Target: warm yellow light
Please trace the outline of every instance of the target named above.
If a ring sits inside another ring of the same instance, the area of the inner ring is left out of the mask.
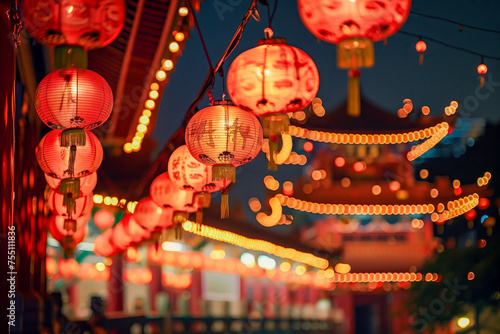
[[[335,271],[342,274],[346,274],[350,272],[351,268],[351,266],[349,264],[339,263],[335,265]]]
[[[132,144],[135,142],[141,143],[142,139],[142,138],[138,136],[134,136],[136,137],[133,137],[132,142]]]
[[[114,206],[118,205],[119,199],[116,197],[112,197],[111,200],[111,205]]]
[[[341,179],[341,184],[344,188],[348,188],[350,186],[351,182],[349,178],[345,177]]]
[[[164,81],[166,78],[166,72],[162,70],[160,70],[156,72],[156,76],[157,80],[162,81]]]
[[[137,131],[142,132],[143,132],[143,133],[147,131],[147,126],[143,124],[139,124],[137,127]]]
[[[136,201],[132,202],[128,202],[126,207],[129,212],[134,213],[135,209],[136,206],[138,202]]]
[[[321,178],[321,172],[318,170],[314,170],[311,175],[312,179],[315,180],[320,180]]]
[[[210,258],[214,260],[221,260],[225,258],[225,251],[221,249],[213,249],[210,254]]]
[[[258,212],[261,208],[262,206],[260,202],[257,198],[253,197],[248,202],[250,209],[254,212]]]
[[[430,108],[427,106],[423,106],[421,112],[422,110],[422,114],[427,115],[430,113]]]
[[[146,109],[144,109],[142,113],[142,115],[147,117],[151,117],[152,114],[150,110]]]
[[[101,272],[105,270],[105,264],[102,262],[97,262],[95,266],[97,271],[101,271]]]
[[[187,7],[180,7],[178,11],[179,15],[183,17],[188,15],[189,11]]]
[[[293,190],[293,183],[291,181],[287,181],[283,183],[283,189],[285,192],[289,192]]]
[[[381,192],[381,187],[378,185],[374,185],[372,188],[372,193],[375,195],[379,195]]]
[[[466,317],[462,317],[458,319],[457,323],[460,328],[466,328],[470,323],[470,319]]]
[[[438,189],[434,188],[432,190],[431,188],[430,194],[432,198],[436,198],[439,194],[439,193]]]
[[[429,173],[427,169],[423,169],[419,171],[421,172],[419,173],[421,178],[424,179],[426,179],[429,175]]]
[[[182,42],[185,38],[184,33],[180,32],[176,32],[178,33],[175,33],[174,37],[177,42]]]
[[[103,203],[103,196],[98,194],[95,194],[93,197],[93,199],[94,203],[99,204]]]
[[[296,274],[300,276],[304,274],[305,274],[306,270],[306,267],[302,265],[298,265],[295,270]]]
[[[126,143],[125,145],[124,143],[123,149],[125,153],[129,153],[132,152],[132,144],[130,143]]]
[[[111,203],[111,197],[107,196],[105,197],[104,198],[103,203],[106,205],[110,205]]]
[[[162,65],[163,69],[166,69],[164,70],[169,71],[173,69],[174,65],[173,61],[169,59],[165,59],[167,60],[163,60]]]
[[[141,145],[139,142],[133,142],[132,144],[132,148],[133,150],[137,150],[140,149]]]
[[[288,262],[282,262],[280,265],[280,269],[282,272],[286,272],[290,271],[291,267],[291,264]]]
[[[159,95],[158,91],[154,90],[151,90],[149,93],[150,100],[151,99],[156,100],[159,96]]]
[[[68,5],[67,12],[69,14],[71,14],[73,12],[74,8],[73,4],[72,6],[71,4],[69,7]]]
[[[333,278],[335,273],[333,269],[334,268],[329,268],[325,270],[325,277],[329,279]]]
[[[140,132],[136,132],[135,135],[135,137],[142,138],[140,139],[144,138],[144,133]]]
[[[153,100],[149,99],[147,101],[146,99],[145,106],[145,107],[149,109],[153,109],[155,106],[155,102]]]
[[[178,43],[174,41],[169,44],[169,50],[174,53],[178,51],[179,51],[180,47]]]
[[[155,82],[151,84],[150,87],[151,90],[157,90],[155,91],[159,90],[159,84]]]
[[[139,119],[139,123],[141,124],[148,125],[150,121],[149,117],[145,116],[141,116]]]

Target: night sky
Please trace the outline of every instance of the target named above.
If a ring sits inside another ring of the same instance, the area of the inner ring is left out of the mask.
[[[361,91],[363,96],[386,110],[396,113],[403,105],[403,100],[410,97],[415,107],[414,112],[418,112],[421,106],[428,105],[431,109],[431,115],[442,114],[445,107],[454,99],[460,103],[459,117],[483,117],[494,123],[500,121],[500,60],[485,58],[484,62],[488,67],[486,78],[487,85],[479,90],[479,76],[476,69],[481,60],[480,56],[471,54],[428,41],[423,66],[418,65],[419,56],[414,47],[419,38],[399,33],[388,38],[387,46],[382,42],[375,43],[375,67],[361,70]],[[310,55],[317,65],[320,76],[320,88],[318,94],[327,112],[333,109],[347,98],[347,71],[336,68],[336,45],[318,41],[305,27],[299,17],[296,1],[280,0],[272,25],[275,37],[286,37],[289,44],[300,48]],[[197,94],[208,70],[208,65],[197,32],[193,29],[164,93],[153,136],[161,148],[168,138],[177,130],[188,107]],[[461,32],[458,25],[429,18],[410,13],[402,31],[433,38],[448,44],[489,56],[500,57],[500,33],[491,33],[464,27]],[[203,3],[197,16],[213,63],[217,61],[230,40],[249,5],[249,1],[210,0]],[[468,0],[446,1],[425,0],[413,2],[411,11],[440,17],[470,25],[500,31],[500,0]],[[232,60],[240,53],[255,46],[258,40],[264,37],[263,31],[267,24],[266,8],[259,4],[260,22],[250,19],[244,32],[240,43],[223,67],[226,72]],[[239,167],[238,178],[242,180],[241,173],[251,173],[258,181],[251,184],[237,181],[233,193],[242,191],[253,196],[263,192],[262,176],[267,175],[265,159],[262,154],[247,166]],[[279,181],[292,180],[301,171],[301,167],[282,166],[277,173],[272,173]],[[222,80],[217,77],[213,92],[214,98],[221,98]],[[216,5],[221,3],[232,9],[224,12],[216,11]],[[208,97],[198,106],[202,108],[208,106]],[[243,196],[244,204],[250,196]],[[272,7],[275,1],[269,0]]]

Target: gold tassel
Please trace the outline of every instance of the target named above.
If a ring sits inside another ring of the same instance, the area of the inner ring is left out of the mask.
[[[196,194],[197,199],[199,204],[202,208],[206,208],[210,207],[211,203],[211,193],[201,192]]]
[[[226,188],[221,191],[221,219],[224,219],[229,218],[229,205],[228,192],[227,188]]]
[[[474,225],[474,221],[472,220],[468,220],[467,224],[469,229],[473,229]]]
[[[235,167],[231,165],[214,165],[212,171],[212,180],[215,181],[220,181],[226,179],[232,182],[236,182],[236,167]]]
[[[481,76],[480,81],[481,88],[482,87],[484,87],[484,76]]]
[[[424,55],[423,53],[420,53],[419,58],[419,65],[423,65]]]
[[[65,219],[64,224],[64,229],[68,232],[76,232],[76,229],[77,225],[76,220],[72,219]]]
[[[59,188],[59,192],[65,194],[73,194],[73,198],[77,198],[79,197],[80,189],[80,179],[78,178],[68,178],[61,180],[61,182]]]
[[[63,205],[66,206],[66,210],[69,218],[71,219],[73,213],[76,213],[76,199],[72,197],[72,193],[65,195],[63,199]]]
[[[84,130],[79,128],[71,128],[73,129],[68,129],[64,130],[61,134],[61,142],[60,146],[63,147],[78,146],[82,146],[86,145],[86,134]]]
[[[349,71],[348,88],[347,114],[352,117],[360,117],[360,88],[359,81],[360,73],[358,69],[352,69]]]
[[[200,209],[200,210],[196,212],[196,224],[199,224],[201,227],[201,225],[203,222],[203,209]]]
[[[268,170],[277,171],[278,169],[277,165],[275,161],[275,157],[278,151],[279,147],[279,138],[277,135],[273,135],[269,137],[269,155],[268,166]]]

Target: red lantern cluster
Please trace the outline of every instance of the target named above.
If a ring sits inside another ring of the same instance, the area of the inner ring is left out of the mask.
[[[68,45],[76,45],[88,50],[101,48],[109,44],[118,36],[124,25],[125,13],[125,5],[123,0],[106,0],[102,1],[78,0],[57,1],[53,0],[42,1],[30,0],[22,1],[23,22],[30,34],[40,42],[49,46]]]

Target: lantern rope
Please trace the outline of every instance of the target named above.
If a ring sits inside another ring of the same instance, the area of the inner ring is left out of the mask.
[[[487,32],[496,33],[500,34],[500,31],[493,29],[484,28],[466,24],[455,21],[449,19],[443,18],[436,16],[425,14],[418,12],[414,11],[410,11],[410,13],[416,15],[428,18],[442,21],[455,24],[461,26],[459,27],[464,27],[468,28]]]
[[[486,58],[497,60],[500,60],[500,57],[494,56],[485,55],[481,53],[470,50],[465,48],[452,45],[433,38],[401,30],[398,32],[406,35],[424,39],[428,40],[446,47],[462,51],[471,54],[479,56]]]

